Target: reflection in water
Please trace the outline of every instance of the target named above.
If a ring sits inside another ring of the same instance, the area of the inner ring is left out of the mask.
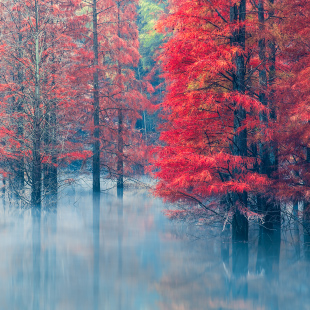
[[[99,244],[100,238],[100,193],[93,193],[93,258],[93,296],[93,308],[94,310],[98,310],[99,308],[99,284],[100,270],[99,268],[100,264],[99,259],[100,261],[100,242]]]
[[[262,273],[269,277],[272,276],[277,279],[279,278],[279,263],[281,234],[279,229],[274,230],[270,230],[264,227],[259,227],[259,235],[257,256],[257,260],[256,269],[258,273]]]
[[[45,309],[55,310],[56,290],[56,272],[57,268],[56,261],[56,245],[55,238],[57,231],[57,196],[51,195],[46,203],[44,215],[44,220],[41,229],[43,231],[42,240],[43,245],[49,244],[49,246],[43,248],[44,254],[44,260],[43,264],[44,268],[44,293],[43,297]]]
[[[280,227],[271,230],[264,227],[259,227],[259,237],[258,244],[257,257],[256,270],[258,274],[262,274],[264,276],[266,283],[277,285],[279,278],[279,271],[281,239],[281,231]],[[269,309],[274,310],[279,309],[278,300],[277,294],[273,294],[269,299]]]
[[[240,310],[261,309],[308,309],[310,302],[310,285],[308,277],[310,269],[310,262],[303,259],[305,254],[297,255],[293,241],[296,239],[293,234],[281,232],[285,238],[281,241],[280,230],[268,230],[252,228],[249,243],[232,243],[230,226],[220,234],[222,227],[208,227],[168,221],[161,211],[167,207],[161,201],[149,196],[144,189],[126,190],[122,193],[113,193],[93,195],[88,189],[71,189],[59,201],[58,205],[51,203],[40,210],[15,207],[7,203],[6,208],[0,205],[0,244],[1,248],[0,263],[0,290],[1,310],[71,310],[100,309],[123,310],[236,309]]]
[[[247,278],[249,266],[249,261],[248,242],[232,242],[232,272],[234,279],[232,285],[233,299],[245,298],[245,300],[248,296],[248,285]]]
[[[33,270],[32,272],[33,276],[33,289],[32,293],[33,297],[33,305],[32,309],[35,310],[42,308],[40,304],[41,290],[41,208],[34,208],[31,210],[32,218],[32,248]]]
[[[309,261],[310,261],[310,222],[306,221],[304,223],[304,245],[305,259]]]
[[[118,201],[117,205],[118,211],[117,209],[118,219],[118,272],[119,286],[118,291],[119,289],[118,296],[118,305],[117,310],[122,310],[122,292],[123,288],[121,279],[123,278],[123,256],[122,248],[123,246],[123,188],[117,188],[117,193]]]
[[[304,245],[305,259],[309,261],[310,261],[310,214],[309,216],[310,207],[309,205],[305,205],[304,207],[303,218],[303,229],[304,241]]]

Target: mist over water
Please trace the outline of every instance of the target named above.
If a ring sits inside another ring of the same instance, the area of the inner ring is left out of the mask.
[[[170,222],[161,211],[169,207],[160,200],[151,196],[146,189],[126,189],[122,198],[112,191],[94,197],[88,187],[72,186],[60,195],[57,205],[52,203],[41,210],[17,207],[14,203],[2,200],[0,210],[0,291],[1,309],[65,310],[106,309],[116,310],[237,309],[310,309],[309,255],[305,252],[303,234],[298,229],[282,231],[282,237],[276,230],[267,233],[258,227],[251,227],[249,243],[232,244],[229,233],[217,228],[178,222]]]

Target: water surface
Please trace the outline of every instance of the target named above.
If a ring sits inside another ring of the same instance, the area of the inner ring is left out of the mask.
[[[18,207],[13,203],[3,200],[0,209],[0,290],[1,310],[22,310],[86,310],[91,309],[136,310],[239,309],[310,309],[310,264],[304,251],[302,231],[297,230],[282,232],[282,239],[277,232],[270,234],[259,234],[259,228],[252,227],[249,244],[231,244],[229,233],[219,234],[216,229],[194,224],[169,221],[161,211],[169,207],[153,197],[144,189],[125,189],[123,200],[117,198],[113,191],[93,198],[90,188],[72,187],[61,194],[57,204],[41,211]]]

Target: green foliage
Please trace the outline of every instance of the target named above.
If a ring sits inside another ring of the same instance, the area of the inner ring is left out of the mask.
[[[140,52],[142,56],[141,63],[142,61],[142,67],[145,72],[151,70],[154,65],[154,56],[159,48],[161,44],[163,39],[163,35],[156,32],[155,27],[157,21],[162,13],[164,12],[165,4],[164,2],[160,3],[156,3],[156,0],[140,0],[138,14],[139,12],[139,26]]]

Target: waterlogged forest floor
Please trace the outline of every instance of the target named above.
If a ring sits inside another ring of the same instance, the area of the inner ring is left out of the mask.
[[[310,259],[304,251],[302,233],[296,229],[283,231],[281,243],[279,238],[259,238],[259,228],[252,224],[249,245],[241,244],[232,246],[230,236],[221,234],[222,227],[208,227],[185,222],[169,221],[162,211],[171,207],[151,195],[147,189],[139,186],[125,188],[123,199],[117,198],[115,189],[102,193],[99,199],[94,199],[88,183],[73,184],[61,192],[57,205],[37,211],[17,206],[12,200],[2,199],[0,209],[0,290],[1,310],[23,309],[72,310],[98,309],[121,310],[254,309],[310,309]]]

